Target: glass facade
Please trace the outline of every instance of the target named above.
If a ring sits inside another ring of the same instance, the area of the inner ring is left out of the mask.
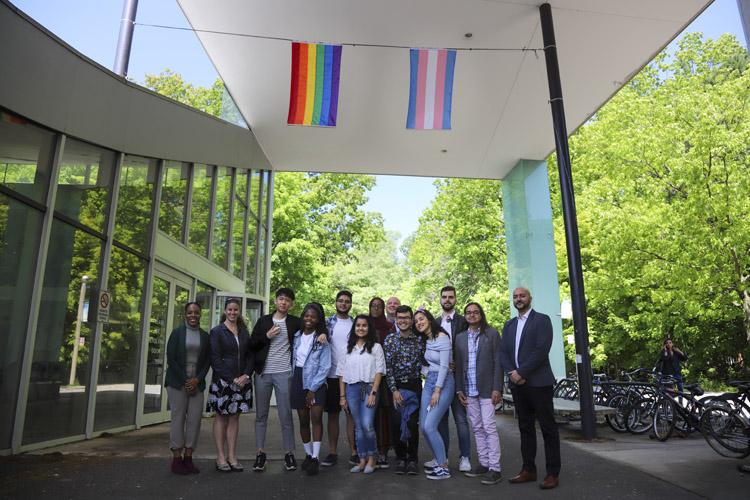
[[[164,166],[163,182],[159,219],[159,228],[175,240],[179,241],[183,241],[183,232],[185,217],[188,182],[188,178],[190,170],[190,165],[186,163],[167,161]]]
[[[212,258],[213,262],[223,268],[227,267],[228,260],[229,238],[230,209],[232,200],[231,195],[231,189],[233,170],[225,167],[221,167],[217,169],[217,179],[213,234],[212,237]]]
[[[114,235],[115,240],[145,254],[148,250],[148,229],[150,224],[154,186],[158,164],[158,160],[126,155],[120,173],[120,181]]]
[[[92,304],[96,304],[99,285],[100,259],[104,241],[100,238],[60,220],[55,220],[51,230],[40,309],[37,328],[29,386],[23,442],[27,444],[84,433],[90,375],[90,356],[96,321]]]
[[[0,337],[0,393],[4,406],[0,414],[0,449],[9,448],[11,444],[13,421],[20,384],[21,367],[27,331],[31,295],[34,284],[34,273],[39,247],[43,216],[42,206],[46,200],[54,149],[56,141],[54,134],[32,125],[18,116],[0,110],[0,243],[0,328],[3,333]],[[38,204],[34,207],[14,197],[14,193]]]
[[[213,179],[215,168],[207,165],[195,164],[193,170],[192,180],[193,182],[191,212],[188,243],[189,248],[194,252],[203,256],[208,256],[209,231],[211,218],[211,206],[213,187]]]
[[[193,299],[204,307],[200,326],[208,331],[215,320],[212,310],[224,295],[243,296],[249,320],[261,314],[265,291],[261,287],[258,241],[264,241],[266,229],[259,216],[266,202],[259,185],[268,178],[264,171],[142,157],[101,147],[48,130],[4,110],[0,110],[0,326],[0,388],[5,406],[0,415],[0,450],[22,451],[55,440],[91,437],[103,432],[169,419],[163,388],[169,330],[184,322],[184,304]],[[165,235],[200,262],[197,270],[185,267],[180,260],[162,260],[155,239]],[[173,269],[179,279],[155,273],[156,267]],[[109,308],[101,309],[101,292],[108,292]],[[220,283],[241,283],[228,289]]]
[[[114,152],[78,141],[69,138],[65,145],[57,186],[55,211],[90,228],[103,233],[106,221],[105,216],[108,210],[109,197],[113,177],[115,158]]]

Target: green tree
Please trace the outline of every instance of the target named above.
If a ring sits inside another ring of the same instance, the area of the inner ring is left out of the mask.
[[[217,117],[221,116],[222,106],[222,98],[225,92],[224,85],[220,78],[217,78],[211,87],[195,86],[185,81],[181,75],[167,68],[158,75],[146,74],[143,85],[153,91]]]
[[[750,75],[747,51],[728,34],[716,40],[703,40],[699,33],[684,37],[673,57],[662,53],[570,139],[593,348],[602,346],[608,362],[625,367],[640,365],[652,366],[663,338],[670,335],[691,358],[690,374],[728,377],[736,367],[740,352],[747,356],[750,333],[750,222],[746,209],[750,186]],[[564,244],[563,225],[557,212],[556,239],[560,248]],[[567,275],[563,251],[558,250],[561,277]],[[559,200],[552,205],[558,210]]]
[[[352,257],[350,261],[339,266],[334,266],[332,273],[333,290],[348,289],[353,293],[353,306],[352,311],[356,313],[368,313],[369,300],[378,295],[385,300],[391,295],[404,296],[408,274],[404,263],[396,257],[396,243],[399,237],[398,233],[389,231],[384,238],[366,245],[361,245],[351,253]],[[334,298],[330,296],[329,303]]]
[[[407,298],[413,305],[424,305],[434,312],[439,310],[439,290],[448,283],[456,287],[459,309],[467,300],[476,300],[482,304],[491,323],[496,326],[501,326],[508,316],[506,255],[500,181],[460,179],[436,180],[437,194],[431,205],[423,213],[419,220],[419,227],[414,237],[406,241],[404,247],[407,253],[407,263],[410,274]]]

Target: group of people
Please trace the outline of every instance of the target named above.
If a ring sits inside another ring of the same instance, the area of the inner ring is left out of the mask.
[[[275,311],[258,319],[250,333],[242,318],[238,299],[227,299],[220,323],[208,333],[199,329],[200,306],[193,301],[185,306],[185,324],[172,331],[167,348],[168,369],[166,383],[171,411],[170,447],[173,455],[172,471],[180,475],[199,472],[191,458],[199,431],[205,382],[209,367],[213,370],[205,410],[214,414],[213,435],[216,446],[216,470],[226,472],[244,470],[237,458],[238,417],[255,406],[256,473],[267,468],[265,441],[271,397],[274,393],[281,428],[285,470],[297,470],[292,410],[296,410],[305,457],[300,468],[310,476],[337,464],[340,411],[346,414],[351,473],[369,473],[390,467],[389,450],[396,452],[395,474],[418,475],[420,432],[424,437],[432,458],[422,465],[428,479],[440,480],[452,477],[448,461],[449,439],[449,414],[453,415],[459,443],[458,471],[492,486],[502,480],[500,442],[494,411],[501,399],[506,376],[516,409],[521,440],[522,470],[508,481],[514,484],[536,481],[536,420],[543,433],[547,475],[539,487],[547,489],[557,487],[560,468],[560,443],[551,405],[554,380],[548,357],[552,341],[551,318],[532,309],[529,289],[519,287],[512,292],[517,316],[505,323],[502,334],[488,324],[482,305],[470,301],[460,314],[456,309],[456,289],[448,285],[440,291],[441,313],[436,317],[422,307],[415,311],[392,296],[386,301],[376,296],[370,301],[368,314],[351,315],[352,292],[340,290],[335,299],[335,313],[327,318],[321,303],[305,304],[300,317],[290,314],[295,298],[294,290],[281,288],[275,292]],[[328,453],[321,459],[324,412],[327,416]],[[478,464],[471,465],[471,435],[473,430]]]

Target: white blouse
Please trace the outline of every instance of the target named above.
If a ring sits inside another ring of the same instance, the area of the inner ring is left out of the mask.
[[[351,384],[362,382],[370,383],[374,382],[376,373],[386,374],[386,367],[384,354],[381,344],[375,343],[372,348],[372,352],[368,353],[363,347],[354,346],[351,353],[347,353],[343,360],[338,365],[337,372],[337,376],[343,377],[344,383]]]

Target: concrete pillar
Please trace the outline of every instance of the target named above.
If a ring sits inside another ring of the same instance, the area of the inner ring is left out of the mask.
[[[502,192],[507,254],[508,275],[510,295],[515,287],[524,286],[530,289],[532,296],[532,308],[551,317],[553,328],[553,343],[550,353],[550,362],[556,378],[566,377],[560,309],[560,299],[553,231],[549,184],[546,162],[535,160],[521,160],[502,181]],[[514,317],[516,313],[511,300],[511,313]]]

